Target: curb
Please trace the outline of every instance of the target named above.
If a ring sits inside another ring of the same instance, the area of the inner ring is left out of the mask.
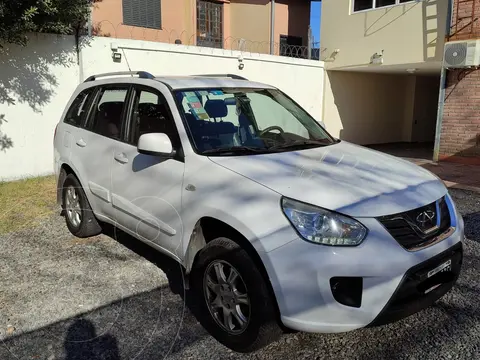
[[[444,184],[449,188],[463,190],[470,191],[478,193],[480,193],[480,187],[471,186],[467,185],[464,185],[457,183],[443,180]]]

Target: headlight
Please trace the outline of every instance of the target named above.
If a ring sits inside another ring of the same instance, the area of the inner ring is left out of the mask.
[[[327,210],[302,203],[294,200],[282,198],[282,207],[283,211],[294,227],[304,240],[319,244],[335,246],[355,246],[360,244],[364,239],[367,233],[367,229],[360,223],[353,219]]]

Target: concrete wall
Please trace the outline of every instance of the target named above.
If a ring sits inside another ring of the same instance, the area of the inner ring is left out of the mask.
[[[0,59],[0,114],[4,114],[7,121],[0,124],[0,130],[13,144],[0,152],[0,180],[53,173],[53,139],[54,129],[70,96],[78,83],[90,75],[99,73],[128,70],[127,60],[132,70],[145,70],[158,75],[180,75],[214,73],[236,73],[256,81],[269,83],[283,90],[299,103],[317,119],[321,121],[323,98],[324,70],[323,62],[258,54],[242,53],[234,51],[133,40],[114,40],[124,54],[121,64],[112,61],[111,43],[113,39],[98,37],[88,40],[83,40],[79,59],[81,66],[77,64],[74,37],[59,37],[51,35],[33,36],[26,48],[10,46]],[[240,54],[244,59],[245,68],[241,72],[238,68]],[[0,139],[0,149],[9,143]]]
[[[5,121],[1,122],[0,129],[4,141],[0,140],[0,180],[6,178],[14,178],[53,173],[53,139],[54,129],[60,118],[66,104],[79,81],[79,71],[76,54],[74,37],[69,36],[65,37],[50,35],[35,35],[30,38],[30,45],[24,48],[19,46],[7,45],[0,52],[0,117],[3,113]]]
[[[443,55],[443,49],[447,17],[448,0],[432,0],[418,2],[414,1],[386,8],[353,13],[350,0],[322,0],[321,46],[326,49],[325,56],[329,57],[335,49],[341,49],[334,61],[328,63],[327,68],[332,69],[367,66],[373,54],[384,50],[384,66],[428,62],[441,62]]]
[[[277,0],[275,7],[275,42],[280,43],[280,35],[288,35],[301,37],[303,40],[302,46],[308,46],[308,24],[310,24],[310,2],[303,0]]]
[[[362,145],[395,142],[434,142],[440,80],[438,76],[392,75],[357,72],[328,71],[326,79],[324,111],[324,121],[330,133],[342,139]]]
[[[357,72],[328,71],[326,76],[324,111],[324,122],[331,135],[362,145],[394,142],[411,141],[412,119],[414,109],[415,87],[415,76],[393,75],[374,74]]]
[[[238,45],[233,43],[241,38],[246,39],[245,49],[249,49],[256,48],[258,52],[269,53],[270,15],[270,5],[269,1],[261,0],[233,0],[230,4],[230,35],[233,39],[227,39],[226,48],[238,48]]]
[[[438,101],[440,80],[439,76],[416,76],[415,81],[415,102],[413,115],[412,130],[412,141],[417,142],[433,142],[435,138],[435,133],[438,108]]]

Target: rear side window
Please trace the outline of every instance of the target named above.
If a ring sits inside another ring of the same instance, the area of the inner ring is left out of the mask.
[[[81,126],[83,120],[87,114],[88,110],[88,104],[91,96],[93,92],[92,88],[81,91],[75,99],[67,112],[64,122],[71,125],[76,126]]]
[[[99,93],[98,100],[93,111],[93,119],[91,128],[94,132],[107,137],[115,139],[120,139],[121,135],[123,113],[126,105],[126,101],[128,90],[128,86],[120,86],[114,87],[102,88]]]

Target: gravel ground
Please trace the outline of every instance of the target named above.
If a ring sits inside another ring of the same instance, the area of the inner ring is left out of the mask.
[[[456,287],[434,306],[397,323],[379,328],[365,329],[343,334],[290,334],[256,354],[244,355],[233,353],[219,344],[206,333],[185,307],[181,297],[175,293],[181,284],[177,275],[178,265],[143,245],[124,236],[100,236],[90,239],[77,239],[70,235],[61,217],[52,215],[39,226],[0,237],[0,359],[65,359],[69,360],[130,359],[156,360],[161,359],[339,359],[480,359],[480,314],[478,310],[480,257],[480,195],[453,189],[452,193],[465,219],[467,236],[463,273]]]

